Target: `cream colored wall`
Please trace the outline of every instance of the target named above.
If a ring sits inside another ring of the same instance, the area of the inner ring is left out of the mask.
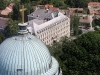
[[[59,41],[61,37],[65,36],[70,37],[70,21],[66,20],[62,22],[57,25],[54,26],[38,34],[37,33],[37,37],[43,41],[46,45],[50,45],[53,44],[53,40],[56,39],[58,41]],[[53,37],[54,39],[52,39]]]

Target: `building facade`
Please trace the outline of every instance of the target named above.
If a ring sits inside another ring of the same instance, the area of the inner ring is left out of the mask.
[[[68,6],[68,10],[66,11],[68,11],[67,16],[70,17],[74,15],[82,16],[83,14],[83,8],[69,8]]]
[[[88,5],[88,7],[90,14],[99,15],[100,15],[100,2],[89,2]]]
[[[70,37],[70,19],[66,16],[61,13],[57,10],[50,10],[49,8],[47,9],[38,9],[34,11],[34,12],[29,15],[28,16],[28,21],[29,19],[28,23],[28,27],[26,27],[30,30],[28,31],[34,34],[40,39],[47,45],[52,45],[54,41],[58,41],[62,38],[60,37],[67,36],[65,37]]]
[[[81,25],[82,29],[91,30],[93,30],[92,24],[93,18],[92,19],[93,15],[83,15],[80,19],[79,21]]]

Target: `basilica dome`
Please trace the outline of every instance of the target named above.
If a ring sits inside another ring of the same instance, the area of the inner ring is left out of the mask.
[[[34,36],[30,34],[23,34],[25,35],[20,35],[11,37],[7,39],[1,44],[0,45],[0,75],[59,75],[59,67],[58,63],[55,58],[51,56],[48,49],[44,43],[40,40]]]

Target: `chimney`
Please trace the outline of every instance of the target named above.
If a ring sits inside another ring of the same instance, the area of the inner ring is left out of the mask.
[[[46,9],[47,14],[49,10],[50,9]]]

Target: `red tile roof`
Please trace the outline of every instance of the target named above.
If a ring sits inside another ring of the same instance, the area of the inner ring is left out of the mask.
[[[84,16],[78,21],[81,23],[90,23],[90,17],[88,16]]]
[[[46,9],[49,8],[53,7],[53,5],[47,4],[45,6]]]
[[[59,10],[59,8],[53,7],[48,8],[51,10]]]
[[[12,3],[8,6],[10,9],[14,9],[13,8],[15,5],[16,4]]]
[[[100,15],[100,10],[93,10],[89,9],[90,13],[93,14]]]
[[[83,11],[83,8],[67,8],[71,11],[76,11],[74,10]]]
[[[89,1],[88,6],[96,7],[100,6],[100,2],[90,2]]]
[[[12,2],[10,5],[3,10],[0,10],[0,14],[3,15],[8,15],[11,11],[12,13],[12,8],[13,10],[14,4]],[[7,26],[6,23],[10,18],[6,18],[0,17],[0,29],[3,29]]]
[[[14,4],[12,2],[10,5],[3,10],[1,12],[2,15],[8,15],[11,11],[12,13],[12,10],[14,6]]]
[[[54,5],[48,4],[47,4],[43,7],[46,9],[54,10],[58,10],[60,9],[52,6]]]
[[[98,7],[100,7],[100,2],[90,2],[89,1],[88,6],[95,7],[96,7],[98,8],[89,8],[90,14],[94,14],[99,15],[100,13],[100,9]]]

